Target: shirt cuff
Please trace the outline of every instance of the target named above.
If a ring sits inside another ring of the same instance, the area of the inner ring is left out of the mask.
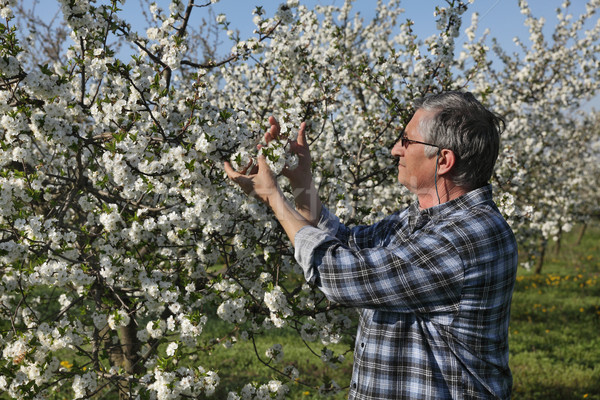
[[[308,225],[301,228],[294,237],[295,247],[294,255],[296,260],[303,270],[306,281],[312,284],[318,279],[318,272],[314,264],[314,256],[316,248],[328,241],[333,241],[337,239],[321,229]]]

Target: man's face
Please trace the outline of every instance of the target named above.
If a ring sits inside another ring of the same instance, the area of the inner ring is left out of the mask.
[[[394,157],[398,157],[398,181],[413,193],[418,195],[428,193],[433,188],[435,188],[435,175],[437,159],[436,157],[429,158],[425,156],[425,148],[427,145],[411,142],[405,148],[400,139],[392,149],[391,153]],[[429,118],[433,116],[435,112],[419,109],[414,115],[406,127],[404,134],[407,139],[423,142],[425,141],[419,130],[420,121],[424,118]]]

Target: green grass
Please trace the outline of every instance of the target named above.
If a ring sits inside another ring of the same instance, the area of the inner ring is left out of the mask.
[[[278,330],[258,336],[254,344],[252,340],[238,341],[232,348],[228,349],[220,345],[216,346],[208,358],[203,359],[201,363],[205,368],[216,370],[219,374],[221,381],[216,393],[213,397],[217,399],[226,398],[229,391],[238,391],[249,382],[264,384],[272,379],[279,380],[288,386],[290,390],[287,399],[302,399],[307,400],[324,398],[318,394],[318,388],[327,378],[332,379],[343,388],[348,386],[352,370],[352,353],[346,355],[346,359],[334,368],[328,367],[317,356],[324,346],[318,342],[304,343],[296,332],[291,329]],[[266,350],[275,343],[283,344],[284,358],[281,364],[270,364],[281,369],[288,365],[292,365],[300,371],[298,382],[291,381],[287,378],[278,374],[258,360],[257,355],[261,357],[263,361],[268,361],[265,355]],[[216,337],[225,334],[230,326],[218,320],[210,319],[203,332],[209,336]],[[337,355],[342,354],[350,348],[349,337],[340,343],[326,346]],[[347,390],[343,390],[335,396],[326,397],[335,400],[347,398]]]
[[[560,253],[555,254],[556,246],[555,242],[548,250],[549,254],[540,275],[520,269],[513,299],[510,332],[510,363],[514,378],[513,399],[600,399],[600,228],[597,223],[589,228],[581,244],[577,245],[577,231],[563,237]]]

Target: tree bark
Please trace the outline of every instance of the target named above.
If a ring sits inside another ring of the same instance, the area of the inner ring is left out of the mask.
[[[559,255],[561,250],[562,233],[562,225],[559,229],[559,230],[556,241],[555,254],[557,256]]]
[[[131,315],[130,323],[126,326],[122,326],[119,330],[121,361],[121,365],[124,371],[125,376],[131,376],[140,371],[140,366],[138,362],[140,345],[137,336],[136,331],[135,315]],[[132,398],[129,385],[131,381],[124,379],[119,382],[119,399],[124,400]]]
[[[547,244],[547,240],[546,239],[542,239],[540,244],[539,247],[539,257],[536,264],[535,272],[536,274],[540,274],[541,273],[544,261]]]
[[[587,223],[584,222],[579,233],[578,238],[576,242],[576,244],[578,247],[581,243],[587,228]]]

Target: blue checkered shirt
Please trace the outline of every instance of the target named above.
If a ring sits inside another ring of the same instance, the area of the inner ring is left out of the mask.
[[[512,379],[508,363],[508,332],[510,305],[517,270],[517,247],[514,235],[492,200],[492,188],[488,185],[446,203],[421,211],[416,204],[373,225],[348,228],[324,208],[318,227],[304,226],[295,236],[295,254],[308,282],[316,284],[331,301],[360,309],[360,315],[349,394],[349,399],[510,399]]]

